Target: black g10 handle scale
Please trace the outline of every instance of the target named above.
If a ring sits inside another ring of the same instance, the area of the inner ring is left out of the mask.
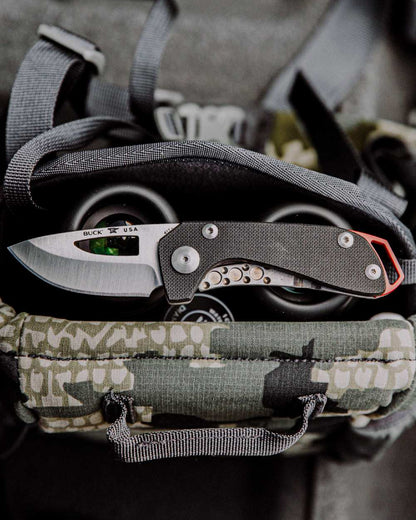
[[[167,299],[173,304],[190,302],[205,274],[213,268],[237,262],[251,262],[289,273],[333,291],[364,297],[383,297],[398,287],[403,280],[404,276],[399,264],[388,242],[384,239],[363,233],[331,226],[309,225],[303,224],[236,222],[185,222],[180,224],[160,239],[158,252],[161,271]],[[377,244],[383,247],[397,274],[394,284],[389,282],[386,268],[372,244]],[[224,278],[223,284],[227,285],[228,278]]]

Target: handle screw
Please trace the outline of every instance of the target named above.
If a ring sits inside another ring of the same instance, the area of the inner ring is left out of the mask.
[[[202,234],[205,238],[209,239],[213,239],[217,237],[218,235],[218,228],[215,224],[209,223],[211,224],[206,224],[202,229]]]
[[[342,232],[338,237],[338,244],[343,248],[351,248],[354,242],[354,237],[351,233],[347,232]]]
[[[374,264],[371,264],[366,267],[365,273],[367,277],[371,280],[376,280],[380,278],[381,274],[381,269],[378,265]]]

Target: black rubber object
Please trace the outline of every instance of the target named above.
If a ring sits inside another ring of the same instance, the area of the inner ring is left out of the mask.
[[[384,273],[384,268],[372,246],[360,235],[354,234],[354,245],[349,248],[339,247],[338,236],[344,229],[332,226],[320,226],[301,224],[228,222],[212,222],[218,227],[218,234],[216,238],[207,239],[201,234],[206,222],[186,222],[181,224],[160,240],[159,249],[159,260],[167,298],[172,303],[190,302],[205,273],[214,267],[240,261],[258,263],[292,273],[344,292],[364,296],[381,295],[385,290],[385,278],[383,274],[376,280],[369,280],[364,272],[369,264],[377,264]],[[187,274],[178,273],[171,264],[171,257],[175,250],[182,246],[190,246],[198,251],[200,258],[200,264],[194,272]]]
[[[110,183],[90,191],[79,200],[71,209],[64,221],[62,227],[63,231],[94,228],[105,218],[110,218],[116,215],[123,214],[129,216],[137,223],[152,223],[177,222],[178,218],[173,208],[161,195],[146,186],[125,182],[123,183]]]

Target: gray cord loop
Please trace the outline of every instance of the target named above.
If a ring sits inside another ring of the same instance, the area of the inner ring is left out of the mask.
[[[179,457],[204,456],[267,456],[279,454],[294,445],[307,431],[309,420],[322,412],[327,402],[326,396],[322,394],[316,394],[298,397],[304,406],[300,420],[300,425],[296,432],[288,434],[275,433],[263,428],[252,427],[224,428],[207,428],[161,431],[140,434],[132,436],[126,421],[128,410],[125,397],[111,391],[105,397],[105,403],[114,402],[119,405],[121,412],[119,417],[107,430],[107,437],[115,452],[120,459],[125,462],[140,462]]]
[[[85,146],[97,137],[101,136],[110,130],[122,128],[141,131],[139,127],[133,123],[109,117],[91,117],[70,122],[51,129],[35,137],[20,148],[13,157],[9,164],[5,175],[3,184],[5,201],[10,210],[33,208],[42,209],[33,199],[31,191],[31,177],[38,163],[47,155],[58,151],[71,151]]]
[[[129,87],[130,108],[133,113],[141,123],[153,133],[157,134],[157,130],[154,119],[153,112],[155,107],[154,96],[160,63],[166,43],[168,39],[171,26],[178,13],[178,9],[174,0],[157,0],[151,10],[149,14],[137,45],[134,57],[133,64],[130,76]]]

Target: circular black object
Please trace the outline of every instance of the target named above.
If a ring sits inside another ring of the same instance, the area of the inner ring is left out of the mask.
[[[172,206],[160,195],[147,187],[129,184],[111,184],[94,191],[81,198],[77,205],[71,208],[70,214],[64,221],[63,226],[66,231],[99,227],[122,225],[129,223],[134,224],[177,222],[178,218]]]
[[[321,291],[303,290],[281,287],[270,287],[268,288],[259,288],[258,295],[261,303],[276,312],[290,319],[312,320],[326,318],[341,312],[351,305],[354,299],[350,296]],[[349,229],[350,225],[343,217],[326,208],[314,204],[304,203],[292,203],[280,206],[265,216],[264,221],[270,222],[303,223],[307,224],[324,225],[330,224],[339,227]]]
[[[171,306],[166,313],[164,317],[164,321],[169,321],[208,322],[231,322],[235,320],[229,308],[221,301],[217,298],[206,294],[196,294],[193,299],[189,304],[183,304],[176,306]]]

